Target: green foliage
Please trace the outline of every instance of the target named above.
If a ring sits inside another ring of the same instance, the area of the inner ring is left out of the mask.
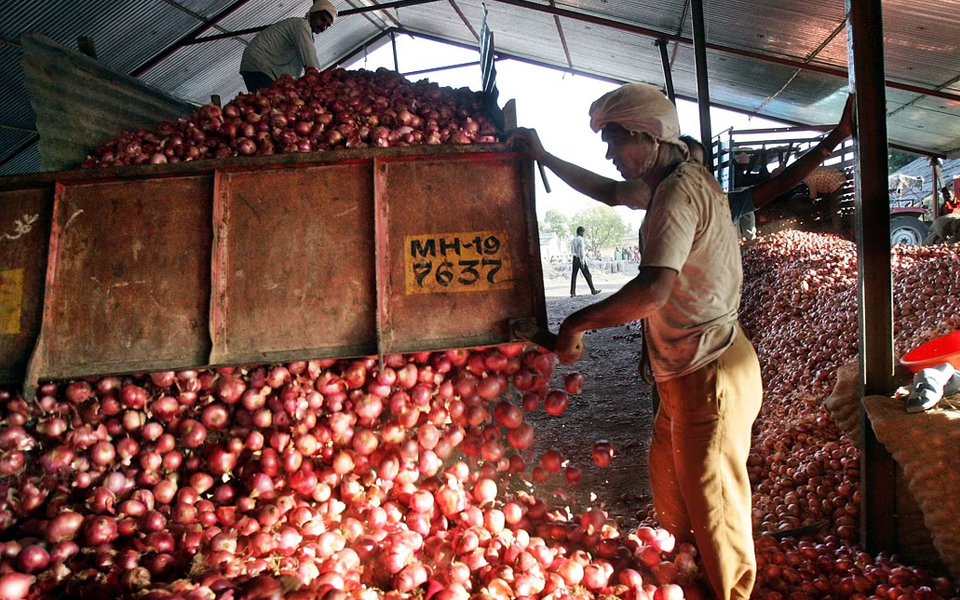
[[[544,220],[538,223],[538,227],[541,232],[554,232],[561,240],[570,234],[570,225],[568,217],[559,211],[551,209],[546,212],[544,216]]]
[[[599,249],[619,245],[622,239],[628,232],[628,226],[614,209],[605,205],[601,205],[576,214],[571,223],[571,230],[575,230],[579,226],[583,226],[586,231],[584,235],[586,246],[590,251],[598,251]]]
[[[889,150],[888,155],[888,174],[891,175],[897,172],[905,166],[918,158],[918,155],[906,152],[895,150]]]

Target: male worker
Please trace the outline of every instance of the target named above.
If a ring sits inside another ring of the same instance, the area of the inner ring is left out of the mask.
[[[756,234],[755,222],[753,213],[802,182],[807,181],[810,189],[810,197],[814,198],[821,194],[836,194],[845,181],[843,175],[834,169],[819,171],[820,164],[832,155],[833,150],[848,137],[852,134],[853,96],[848,96],[840,120],[835,128],[816,145],[783,169],[764,181],[754,185],[733,190],[728,195],[733,222],[739,226],[741,236],[752,240]],[[691,136],[680,136],[689,148],[691,159],[704,164],[705,154],[702,144]],[[830,197],[830,209],[833,217],[837,216],[839,208],[836,204],[836,198]],[[838,224],[834,218],[834,225]]]
[[[939,214],[944,215],[955,213],[960,213],[960,202],[956,199],[950,186],[944,186],[941,190],[941,195],[943,202],[940,207]]]
[[[926,238],[922,245],[932,245],[944,243],[955,243],[960,242],[960,212],[954,212],[945,214],[934,221]]]
[[[306,67],[320,68],[313,39],[313,34],[321,33],[331,25],[337,16],[337,10],[329,0],[316,0],[304,18],[295,17],[282,20],[260,31],[244,50],[239,70],[249,92],[253,93],[260,89],[272,87],[274,81],[285,73],[299,78]]]
[[[571,297],[575,297],[578,271],[582,271],[592,295],[597,295],[602,291],[595,288],[592,279],[586,260],[584,249],[584,242],[583,235],[586,229],[581,226],[576,229],[576,235],[571,242],[572,265],[571,284],[571,289],[570,293]]]
[[[583,355],[583,332],[646,319],[650,359],[662,399],[655,421],[649,463],[654,502],[662,526],[675,535],[679,542],[696,542],[709,584],[719,600],[749,599],[756,575],[751,516],[751,490],[746,466],[752,425],[760,409],[762,393],[759,364],[755,351],[737,322],[742,276],[740,254],[726,196],[704,165],[686,159],[689,151],[679,139],[679,123],[675,107],[656,88],[643,84],[627,84],[601,97],[590,107],[591,128],[601,132],[607,154],[626,181],[618,183],[555,157],[544,150],[533,130],[523,130],[511,137],[515,146],[550,169],[575,189],[631,206],[639,181],[653,193],[642,227],[643,245],[639,275],[612,296],[567,316],[560,327],[555,348],[563,364],[574,362]]]

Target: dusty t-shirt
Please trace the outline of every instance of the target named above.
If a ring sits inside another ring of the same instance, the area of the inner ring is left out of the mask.
[[[683,163],[658,186],[641,227],[644,246],[640,267],[663,267],[675,270],[679,274],[666,304],[648,318],[651,367],[657,380],[669,380],[689,373],[715,359],[734,342],[737,331],[737,318],[742,280],[742,270],[736,229],[732,222],[728,200],[716,181],[703,166],[688,161]]]
[[[309,21],[302,17],[294,17],[279,21],[257,34],[243,52],[240,68],[240,72],[261,72],[275,79],[286,73],[298,78],[307,66],[320,69]]]

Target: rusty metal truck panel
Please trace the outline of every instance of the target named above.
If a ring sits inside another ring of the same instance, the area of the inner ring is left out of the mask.
[[[374,250],[372,162],[293,169],[220,173],[217,180],[217,245],[214,318],[214,353],[210,362],[217,364],[274,361],[307,356],[322,358],[376,353],[376,291],[374,275]]]
[[[491,154],[468,157],[446,157],[420,160],[386,159],[376,161],[378,238],[383,244],[377,259],[382,287],[379,306],[381,349],[386,353],[490,344],[509,339],[509,320],[545,312],[535,213],[531,209],[531,176],[512,155]]]
[[[511,319],[526,318],[547,326],[533,193],[532,164],[502,146],[373,149],[79,171],[0,179],[0,234],[0,377],[15,381],[27,367],[27,382],[120,373],[408,352],[512,342]],[[12,323],[19,309],[19,333],[1,330]]]
[[[53,187],[47,187],[0,191],[0,380],[16,380],[22,378],[30,354],[40,331],[51,211],[53,200]]]
[[[206,363],[209,343],[207,312],[209,307],[212,178],[208,176],[119,181],[58,183],[52,229],[47,292],[39,370],[43,377],[60,378],[191,366]]]

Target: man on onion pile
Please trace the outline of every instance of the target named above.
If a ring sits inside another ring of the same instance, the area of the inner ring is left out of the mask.
[[[960,212],[945,214],[934,221],[927,237],[922,244],[926,245],[933,245],[945,243],[955,243],[960,242]]]
[[[337,10],[329,0],[316,0],[304,18],[295,17],[282,20],[260,31],[245,49],[242,56],[240,71],[249,92],[253,93],[260,89],[272,87],[275,80],[285,73],[299,78],[306,67],[319,68],[313,36],[326,30],[337,17]]]
[[[648,461],[655,506],[662,526],[675,535],[678,542],[693,542],[698,547],[708,582],[720,600],[749,599],[756,575],[751,516],[751,490],[746,466],[753,422],[760,410],[762,391],[759,365],[755,351],[737,322],[742,273],[737,237],[724,192],[703,165],[687,160],[688,149],[679,139],[679,123],[675,107],[656,88],[643,84],[627,84],[595,101],[590,110],[592,130],[601,132],[608,149],[606,154],[627,181],[615,182],[545,152],[534,130],[521,130],[510,138],[517,148],[555,172],[562,180],[588,196],[630,206],[638,204],[637,189],[647,188],[652,194],[642,227],[643,249],[638,276],[613,295],[567,317],[560,326],[556,349],[562,363],[569,364],[583,356],[583,332],[645,319],[651,364],[661,394]]]

